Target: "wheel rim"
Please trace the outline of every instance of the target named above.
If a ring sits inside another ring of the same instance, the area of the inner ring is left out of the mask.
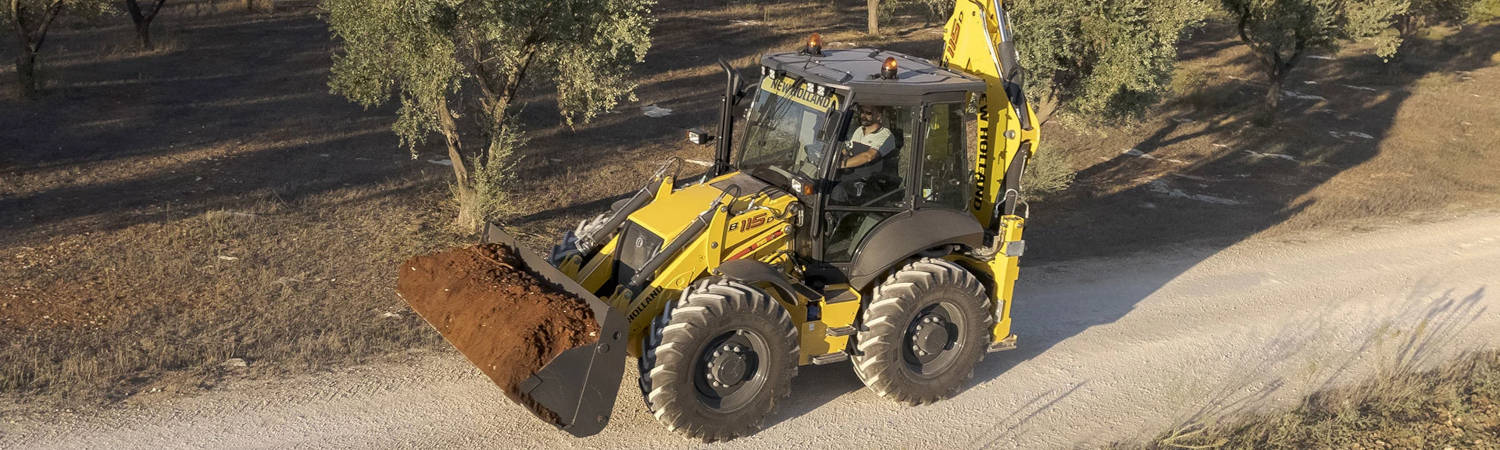
[[[935,377],[945,372],[955,364],[964,344],[961,338],[966,328],[965,319],[957,305],[953,301],[942,299],[919,310],[907,327],[902,343],[902,356],[909,370],[918,376]]]
[[[767,374],[763,367],[761,355],[769,354],[769,347],[766,340],[757,333],[742,328],[723,333],[708,342],[698,356],[693,378],[698,399],[708,407],[725,412],[733,411],[752,403],[766,384]]]

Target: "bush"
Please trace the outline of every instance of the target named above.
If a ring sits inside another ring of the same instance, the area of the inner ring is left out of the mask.
[[[1049,195],[1055,194],[1069,188],[1077,172],[1067,162],[1063,154],[1052,151],[1040,151],[1028,163],[1025,173],[1022,179],[1022,197],[1029,200],[1043,199]]]
[[[1496,19],[1500,19],[1500,0],[1479,0],[1471,8],[1469,20],[1476,23],[1491,21]]]

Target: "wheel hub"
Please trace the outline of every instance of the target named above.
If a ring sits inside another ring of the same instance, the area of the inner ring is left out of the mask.
[[[953,331],[954,325],[940,309],[934,309],[920,315],[914,320],[908,329],[906,345],[908,358],[912,358],[912,363],[923,364],[931,363],[942,357],[947,350],[951,349],[956,337]]]
[[[948,323],[935,316],[929,316],[917,325],[913,338],[913,342],[919,355],[939,353],[947,347],[949,340]]]
[[[744,346],[725,344],[715,351],[708,366],[711,382],[721,386],[733,386],[745,380],[748,366]]]

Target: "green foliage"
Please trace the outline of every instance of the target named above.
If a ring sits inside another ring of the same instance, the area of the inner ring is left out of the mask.
[[[1242,38],[1267,65],[1295,60],[1314,50],[1329,51],[1336,50],[1339,42],[1347,36],[1340,17],[1345,2],[1338,0],[1222,0],[1223,5],[1236,22]]]
[[[1470,7],[1468,19],[1473,22],[1485,22],[1497,19],[1500,19],[1500,0],[1479,0]]]
[[[522,88],[546,83],[554,86],[561,118],[568,124],[590,120],[630,97],[636,85],[628,80],[630,67],[643,60],[650,43],[649,32],[655,21],[650,14],[651,0],[516,0],[498,1],[436,0],[325,0],[323,4],[333,36],[343,44],[334,55],[330,90],[370,108],[395,99],[400,105],[393,129],[414,153],[417,146],[434,133],[444,136],[454,160],[460,190],[470,189],[463,165],[472,165],[476,174],[488,173],[497,185],[506,185],[516,131],[509,119]],[[462,146],[463,136],[477,133],[486,144],[470,149]]]
[[[1063,110],[1098,119],[1114,119],[1140,115],[1159,100],[1170,84],[1176,63],[1178,43],[1188,31],[1202,22],[1208,11],[1207,5],[1198,0],[1046,0],[1042,1],[1018,1],[1008,7],[1016,32],[1021,63],[1029,73],[1027,88],[1032,95],[1044,95],[1059,101]]]
[[[475,169],[472,175],[471,186],[469,190],[455,189],[453,194],[460,212],[460,217],[469,217],[481,220],[491,220],[502,214],[514,211],[506,206],[511,204],[506,188],[515,176],[513,159],[508,157],[526,143],[526,138],[518,131],[518,127],[508,125],[502,127],[499,135],[492,138],[491,152],[500,156],[492,158],[488,164],[473,156],[466,162]]]
[[[1381,1],[1359,1],[1347,3],[1345,14],[1344,32],[1349,38],[1373,41],[1376,55],[1387,61],[1394,57],[1407,35],[1406,28],[1400,25],[1404,22],[1421,20],[1413,7],[1419,3],[1432,4],[1449,0],[1385,0]]]
[[[1269,123],[1275,120],[1283,85],[1289,74],[1305,56],[1314,51],[1331,52],[1337,50],[1342,43],[1358,39],[1374,39],[1378,56],[1388,59],[1396,54],[1402,41],[1402,35],[1396,27],[1400,18],[1409,16],[1412,0],[1220,0],[1244,43],[1249,46],[1265,71],[1269,80],[1261,123]]]
[[[1029,72],[1027,91],[1061,102],[1061,108],[1093,120],[1109,120],[1139,115],[1158,101],[1167,90],[1175,67],[1178,43],[1185,33],[1202,23],[1211,8],[1202,0],[1030,0],[1006,2],[1017,37],[1022,66]],[[956,0],[883,0],[882,9],[920,9],[933,21],[944,21],[951,13]]]
[[[415,146],[423,141],[429,133],[439,131],[439,111],[446,107],[449,94],[458,94],[461,79],[468,75],[458,57],[456,40],[452,35],[452,9],[434,2],[414,1],[356,1],[330,0],[324,4],[330,26],[336,39],[343,40],[343,47],[334,54],[330,85],[333,91],[367,107],[381,105],[396,96],[401,102],[394,129],[404,145],[411,147],[415,158]]]

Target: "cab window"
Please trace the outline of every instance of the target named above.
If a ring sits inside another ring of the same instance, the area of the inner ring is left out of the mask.
[[[926,110],[926,122],[918,197],[923,206],[965,210],[970,196],[969,185],[973,169],[969,131],[971,127],[961,104],[954,103],[930,104]]]

